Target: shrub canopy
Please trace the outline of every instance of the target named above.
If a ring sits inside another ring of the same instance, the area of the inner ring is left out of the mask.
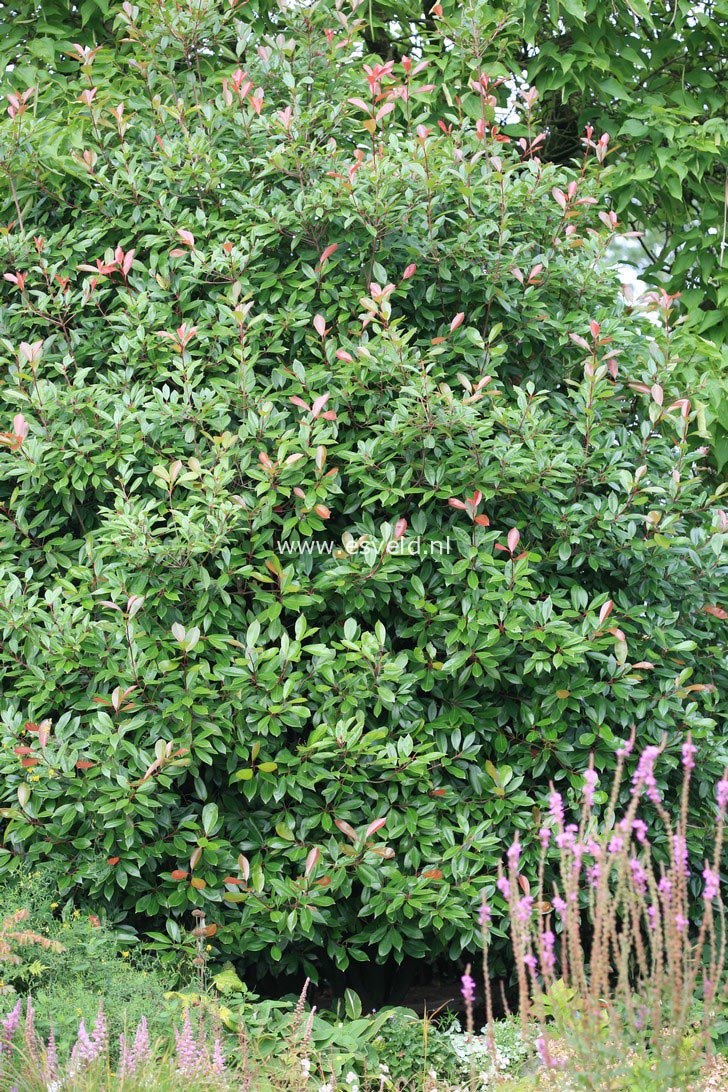
[[[352,963],[457,956],[476,941],[479,891],[492,889],[505,835],[518,827],[525,854],[536,853],[544,782],[578,790],[590,751],[607,781],[618,740],[636,724],[639,744],[695,737],[703,799],[725,758],[713,719],[721,683],[725,520],[692,442],[691,391],[674,387],[675,368],[701,351],[664,292],[648,300],[649,317],[625,303],[605,252],[619,229],[599,185],[604,146],[593,133],[580,170],[544,165],[529,142],[503,139],[494,113],[509,91],[479,69],[477,41],[458,38],[459,84],[416,58],[382,64],[362,50],[362,23],[327,4],[279,15],[279,33],[258,39],[227,7],[125,6],[116,23],[124,46],[76,50],[76,71],[14,100],[3,124],[4,199],[0,497],[3,831],[0,870],[12,870],[23,855],[62,863],[62,886],[97,908],[178,940],[198,905],[218,927],[214,944],[252,970],[352,971]],[[698,855],[711,817],[708,805],[691,817]]]

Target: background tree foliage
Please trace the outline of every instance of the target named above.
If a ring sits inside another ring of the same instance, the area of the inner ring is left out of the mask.
[[[728,0],[649,2],[645,0],[512,0],[495,2],[446,0],[433,8],[429,0],[401,0],[384,4],[371,1],[358,6],[365,48],[387,58],[426,51],[447,84],[461,76],[459,51],[439,32],[446,26],[456,39],[464,26],[474,27],[482,69],[539,88],[532,122],[547,134],[539,152],[552,162],[567,165],[581,154],[579,137],[588,123],[611,136],[608,186],[612,208],[644,237],[630,249],[644,279],[681,295],[695,329],[711,343],[702,347],[708,365],[700,373],[686,360],[683,379],[700,392],[700,433],[713,441],[713,456],[720,471],[728,461],[728,365],[725,348],[728,332],[728,265],[725,254],[728,195],[728,85],[725,28],[728,23]],[[74,40],[93,45],[109,38],[115,10],[111,0],[57,1],[42,4],[22,2],[0,5],[0,61],[20,66],[25,83],[73,71],[66,53]],[[237,19],[258,33],[275,33],[286,5],[270,0],[242,3],[233,4]],[[222,34],[205,43],[197,62],[213,66],[234,54],[234,40]],[[503,131],[515,136],[524,135],[518,116],[512,110]],[[175,33],[173,8],[169,27]]]
[[[63,889],[174,944],[199,904],[217,926],[216,949],[259,974],[280,969],[368,978],[367,961],[405,963],[457,956],[475,941],[480,889],[492,890],[505,832],[521,829],[525,855],[537,852],[544,784],[577,789],[591,750],[606,782],[618,742],[636,726],[639,745],[669,739],[668,780],[686,728],[701,747],[690,847],[700,853],[711,818],[712,781],[726,759],[715,719],[726,670],[723,656],[726,514],[694,440],[695,412],[684,366],[702,369],[704,344],[665,292],[647,302],[658,323],[626,304],[606,257],[618,231],[596,131],[579,169],[537,162],[527,122],[523,145],[502,135],[495,118],[511,92],[482,67],[489,37],[481,24],[430,28],[425,68],[405,55],[375,69],[369,21],[324,4],[279,15],[272,35],[231,7],[153,3],[123,9],[103,47],[67,46],[65,76],[17,65],[2,134],[3,160],[0,489],[3,871],[27,857],[59,863]]]

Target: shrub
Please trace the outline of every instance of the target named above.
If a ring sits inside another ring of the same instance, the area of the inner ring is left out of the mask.
[[[678,323],[675,300],[659,293],[645,303],[656,324],[622,301],[606,253],[619,228],[598,185],[606,141],[586,135],[583,166],[557,170],[498,130],[508,89],[480,69],[481,43],[462,32],[447,45],[462,57],[460,83],[439,79],[437,55],[366,65],[359,20],[326,3],[276,15],[277,35],[255,40],[233,5],[123,4],[116,42],[68,47],[78,71],[25,85],[22,64],[11,74],[16,94],[2,127],[6,233],[2,235],[0,518],[3,842],[0,871],[52,858],[63,870],[62,888],[112,923],[131,920],[182,945],[195,907],[205,908],[215,955],[239,959],[248,973],[344,971],[355,985],[390,989],[387,963],[457,955],[478,941],[474,916],[485,877],[494,872],[504,831],[519,828],[525,860],[537,859],[533,787],[547,777],[569,794],[591,749],[599,773],[610,774],[615,740],[637,722],[645,745],[690,729],[700,751],[688,841],[699,846],[712,822],[706,796],[723,757],[712,714],[725,673],[720,651],[726,520],[691,442],[690,392],[672,388],[675,362],[701,350]],[[668,782],[679,764],[672,744],[659,773]],[[377,958],[379,983],[357,966]]]

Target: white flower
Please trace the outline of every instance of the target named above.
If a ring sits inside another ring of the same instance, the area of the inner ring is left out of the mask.
[[[334,1092],[333,1086],[329,1081],[319,1087],[318,1092]]]
[[[388,1066],[384,1064],[380,1063],[379,1068],[379,1070],[380,1074],[385,1075],[389,1074],[390,1071]]]
[[[311,1067],[311,1061],[307,1058],[303,1058],[301,1061],[301,1068],[304,1074],[308,1075],[310,1071]]]
[[[351,1070],[346,1076],[345,1080],[347,1084],[351,1085],[358,1083],[358,1078],[356,1074]]]

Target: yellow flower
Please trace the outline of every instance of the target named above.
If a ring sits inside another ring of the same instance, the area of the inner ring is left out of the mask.
[[[56,776],[56,770],[52,768],[48,770],[48,774],[49,778],[52,778]]]
[[[123,958],[128,958],[130,953],[129,952],[128,950],[124,950],[126,951],[122,951],[121,954]]]
[[[57,902],[53,902],[50,904],[50,908],[53,909],[57,908],[59,904]]]
[[[209,944],[207,945],[206,946],[206,951],[208,951],[208,952],[212,950],[212,946]]]
[[[30,780],[34,782],[38,782],[40,780],[39,775],[31,775]]]
[[[76,908],[73,912],[73,917],[78,918],[80,915],[80,911],[77,909]]]

